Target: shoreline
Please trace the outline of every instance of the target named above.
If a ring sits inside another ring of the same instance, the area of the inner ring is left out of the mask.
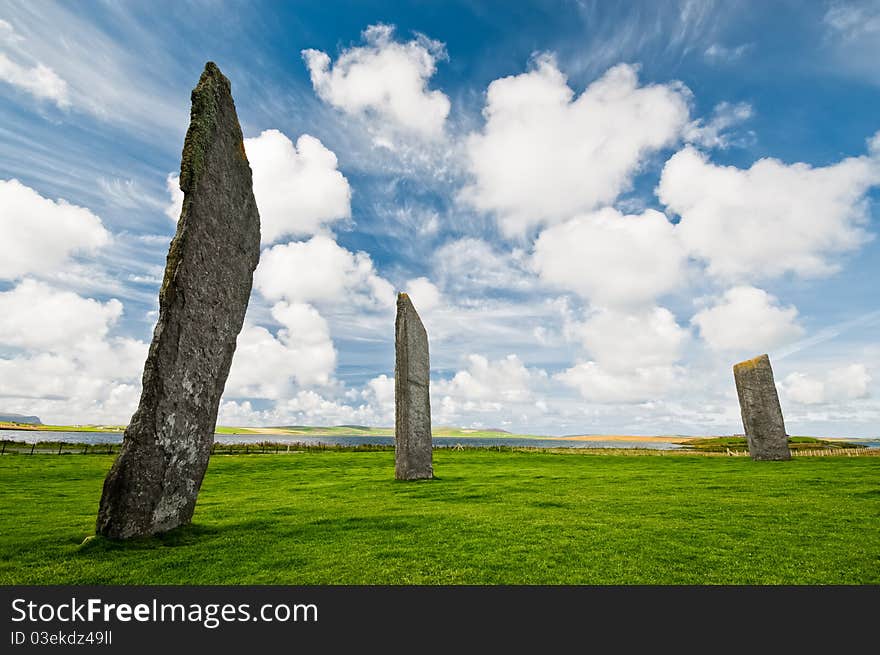
[[[561,437],[545,437],[548,439],[567,441],[581,441],[590,442],[597,441],[620,442],[653,442],[662,441],[662,442],[679,444],[698,439],[709,438],[717,438],[715,437],[704,437],[673,435],[659,435],[655,436],[635,435],[604,435],[587,434],[583,435],[576,435]]]
[[[433,434],[434,437],[455,438],[528,439],[557,441],[643,443],[660,442],[676,444],[685,444],[693,440],[738,437],[744,435],[704,435],[700,436],[678,435],[656,435],[586,434],[562,436],[523,435],[503,432],[492,434],[484,432],[476,434],[468,434],[468,432],[482,432],[475,430],[462,430],[463,434]],[[377,428],[355,434],[340,433],[337,428],[328,428],[327,432],[290,430],[269,427],[255,428],[246,427],[242,428],[217,426],[225,431],[215,433],[222,436],[278,436],[301,437],[376,436],[393,437],[393,428]],[[0,433],[7,431],[32,432],[70,432],[120,434],[124,432],[124,426],[65,426],[27,425],[0,425]],[[822,436],[813,438],[831,441],[875,441],[877,437]],[[789,435],[789,437],[800,437],[809,435]]]

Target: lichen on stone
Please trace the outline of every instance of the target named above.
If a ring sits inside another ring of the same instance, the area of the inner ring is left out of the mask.
[[[180,188],[186,194],[193,190],[203,169],[206,154],[217,126],[217,115],[221,84],[228,94],[231,87],[229,81],[213,62],[208,61],[197,85],[192,91],[190,124],[185,139],[181,161]]]
[[[735,364],[734,369],[737,370],[742,370],[747,369],[756,368],[762,360],[768,357],[766,354],[764,354],[748,360]]]
[[[161,308],[171,299],[168,295],[175,274],[182,255],[186,232],[186,222],[185,220],[187,207],[185,206],[180,218],[177,231],[171,242],[159,295],[159,303]]]
[[[168,296],[186,240],[187,228],[190,200],[189,196],[194,189],[203,170],[208,148],[212,142],[217,128],[218,108],[221,89],[229,94],[231,87],[230,82],[213,62],[207,62],[198,83],[191,93],[191,111],[190,122],[185,139],[182,153],[179,185],[184,194],[184,201],[175,236],[170,245],[159,296],[160,307],[170,300]]]

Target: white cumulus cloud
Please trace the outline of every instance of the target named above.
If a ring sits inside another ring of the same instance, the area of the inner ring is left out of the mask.
[[[428,89],[428,82],[435,72],[437,61],[447,58],[443,44],[421,35],[405,43],[393,40],[393,26],[379,24],[370,26],[362,33],[366,45],[349,48],[343,51],[332,66],[330,56],[320,50],[306,49],[301,52],[309,70],[313,87],[321,99],[344,112],[355,115],[372,115],[407,132],[427,137],[436,137],[440,135],[450,108],[449,99],[440,91]]]
[[[805,330],[797,324],[798,311],[794,306],[782,307],[774,296],[761,289],[749,286],[737,286],[727,291],[710,306],[698,311],[691,320],[698,328],[701,336],[714,351],[733,352],[747,356],[754,356],[791,342],[802,336]]]
[[[777,276],[787,272],[808,276],[828,274],[837,268],[830,256],[856,248],[868,238],[863,227],[868,220],[865,193],[880,181],[880,151],[871,145],[870,156],[851,157],[829,166],[815,168],[803,163],[787,164],[772,158],[761,159],[747,169],[715,165],[703,154],[689,146],[672,156],[664,167],[658,190],[659,199],[682,218],[677,230],[690,253],[707,262],[709,274],[721,279],[751,279]]]
[[[614,201],[629,185],[633,175],[647,155],[676,141],[688,119],[687,91],[679,84],[639,86],[636,67],[622,64],[610,69],[577,97],[550,56],[537,57],[532,71],[491,82],[483,112],[487,121],[482,131],[469,136],[466,145],[468,164],[475,181],[462,192],[462,198],[477,209],[496,213],[502,231],[509,236],[519,236],[540,223],[555,223]]]
[[[833,402],[843,402],[869,397],[869,387],[872,377],[865,365],[859,363],[833,369],[824,374],[815,375],[799,372],[793,372],[787,376],[780,385],[785,398],[799,404],[806,405],[815,405]]]
[[[594,303],[605,306],[636,305],[652,302],[657,296],[674,290],[685,281],[686,254],[678,239],[675,228],[663,214],[654,210],[646,210],[642,215],[623,215],[611,207],[577,217],[544,230],[534,245],[533,266],[545,282],[576,293]]]
[[[279,302],[272,307],[271,315],[281,326],[276,336],[264,327],[247,323],[238,337],[236,350],[223,398],[262,398],[275,399],[286,398],[292,393],[294,383],[300,386],[328,385],[335,369],[337,355],[330,336],[328,324],[315,308],[308,304]]]
[[[468,413],[496,413],[503,410],[510,411],[525,404],[533,407],[535,395],[533,386],[547,377],[543,370],[528,369],[517,356],[512,354],[497,360],[491,360],[480,354],[469,354],[467,358],[467,368],[459,371],[450,379],[432,382],[432,402],[441,423],[448,422]]]
[[[5,411],[36,414],[46,422],[81,422],[85,416],[91,422],[121,423],[128,420],[136,405],[141,375],[148,345],[135,339],[111,335],[123,311],[122,303],[114,299],[103,302],[58,289],[39,281],[26,279],[8,291],[0,293],[0,350],[12,350],[9,356],[0,358],[0,394]]]
[[[797,372],[793,372],[786,377],[780,386],[781,387],[786,399],[801,404],[819,404],[824,402],[825,398],[825,386],[823,382],[806,374]]]
[[[245,147],[253,172],[253,186],[261,221],[261,239],[263,244],[273,243],[283,236],[308,236],[320,231],[323,226],[351,215],[351,191],[348,181],[337,169],[337,157],[316,138],[306,134],[299,137],[295,146],[289,138],[278,130],[265,130],[258,137],[245,139]]]
[[[667,365],[639,367],[623,371],[610,370],[596,361],[579,362],[572,367],[556,375],[556,379],[577,390],[586,401],[603,404],[647,402],[677,392],[681,385],[680,378],[683,372],[681,368]]]
[[[569,328],[569,333],[579,338],[595,360],[610,370],[627,370],[641,367],[667,365],[678,360],[689,336],[688,331],[679,326],[673,314],[667,308],[656,306],[631,312],[624,312],[607,309],[599,309],[593,312],[584,323]]]
[[[123,306],[118,300],[112,299],[104,303],[80,296],[73,292],[57,290],[45,283],[26,278],[14,288],[6,292],[0,292],[0,343],[27,349],[48,350],[67,350],[77,348],[85,341],[103,339],[122,314]]]
[[[830,370],[826,383],[830,398],[857,399],[864,398],[869,395],[869,386],[873,378],[864,364],[851,364],[851,365]]]
[[[317,235],[306,241],[300,241],[277,245],[263,251],[254,279],[254,287],[268,300],[285,300],[292,303],[328,303],[351,302],[363,307],[394,307],[394,289],[385,279],[379,276],[369,255],[364,252],[353,253],[340,246],[331,238],[325,235]]]
[[[395,378],[382,374],[368,381],[364,393],[365,397],[370,398],[375,401],[382,410],[388,415],[393,416],[395,399]]]
[[[405,292],[409,295],[412,302],[419,312],[429,312],[440,304],[441,300],[441,294],[439,289],[427,277],[421,277],[408,281]]]
[[[582,361],[556,375],[555,379],[577,390],[585,400],[597,403],[626,403],[650,401],[670,394],[681,388],[680,378],[684,370],[677,363],[689,338],[689,331],[679,326],[673,314],[665,307],[654,306],[636,309],[620,310],[599,307],[582,323],[569,324],[566,328],[569,337],[579,340],[591,356],[591,360]]]
[[[3,245],[3,255],[0,259],[0,279],[13,279],[30,274],[43,274],[59,269],[75,254],[89,254],[110,242],[112,236],[104,227],[100,218],[87,209],[69,203],[63,199],[55,201],[41,196],[38,192],[15,179],[0,180],[0,241]]]

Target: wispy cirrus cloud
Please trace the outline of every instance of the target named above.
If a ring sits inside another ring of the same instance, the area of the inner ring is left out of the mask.
[[[86,113],[101,121],[148,133],[164,130],[172,135],[181,134],[186,122],[186,109],[177,102],[179,77],[173,60],[159,44],[156,35],[143,30],[128,32],[123,37],[87,19],[71,5],[52,3],[9,2],[4,6],[0,37],[6,35],[3,48],[7,54],[0,53],[0,76],[25,89],[34,96],[50,99],[62,108]],[[120,19],[130,20],[124,7],[107,6],[108,10]],[[58,26],[64,25],[65,39],[58,39]],[[149,58],[141,55],[145,52],[151,52]]]

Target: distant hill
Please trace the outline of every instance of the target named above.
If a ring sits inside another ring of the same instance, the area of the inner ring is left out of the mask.
[[[0,421],[19,423],[26,424],[40,425],[42,422],[40,418],[36,416],[30,416],[12,413],[0,413]]]
[[[332,426],[313,426],[297,425],[275,426],[271,426],[265,429],[299,430],[309,431],[332,430],[342,428],[366,431],[377,429],[369,426],[346,424],[342,425]]]

